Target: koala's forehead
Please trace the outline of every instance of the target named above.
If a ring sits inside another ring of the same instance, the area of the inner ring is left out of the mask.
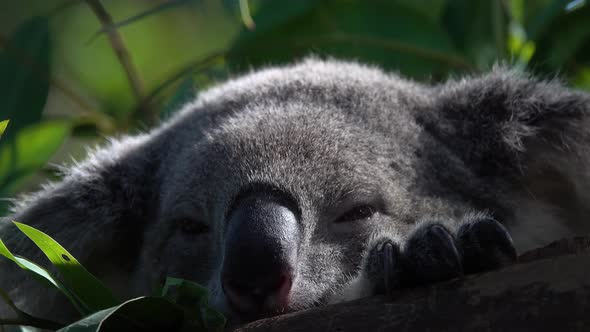
[[[306,199],[316,200],[327,196],[331,197],[338,196],[342,191],[351,190],[361,185],[370,186],[375,179],[375,170],[384,165],[377,165],[378,156],[387,154],[380,148],[382,143],[369,132],[340,116],[316,105],[289,105],[259,105],[253,110],[246,110],[235,116],[227,119],[223,124],[207,133],[204,139],[196,147],[192,160],[202,171],[201,176],[194,180],[204,183],[212,183],[222,180],[235,191],[248,186],[253,183],[263,183],[287,190],[293,194],[307,195]]]
[[[175,181],[182,184],[171,186],[186,191],[189,187],[193,199],[222,199],[251,182],[266,182],[297,192],[315,193],[320,196],[308,199],[322,199],[361,187],[384,187],[383,178],[395,184],[396,178],[390,173],[400,171],[399,164],[409,166],[408,156],[416,142],[417,127],[409,109],[424,105],[427,94],[421,92],[416,84],[389,76],[377,70],[357,65],[329,62],[308,61],[297,66],[263,71],[229,82],[206,93],[184,110],[176,120],[176,145],[181,146],[175,164],[183,165],[175,170]],[[401,159],[392,168],[392,159]]]

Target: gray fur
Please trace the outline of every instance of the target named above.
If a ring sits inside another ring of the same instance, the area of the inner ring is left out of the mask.
[[[425,85],[355,63],[310,59],[291,66],[260,70],[204,92],[169,121],[148,134],[117,140],[91,154],[87,160],[70,168],[65,178],[18,202],[13,215],[0,223],[0,237],[18,254],[43,262],[37,250],[7,223],[12,219],[38,227],[59,241],[124,298],[146,294],[166,276],[186,278],[210,285],[214,303],[230,315],[219,282],[228,209],[237,195],[249,186],[264,185],[288,193],[296,201],[302,223],[296,274],[288,310],[296,310],[372,294],[371,277],[362,271],[370,247],[383,236],[401,244],[421,224],[437,220],[453,231],[473,215],[484,214],[503,222],[511,231],[518,250],[539,246],[557,237],[588,230],[588,181],[590,97],[553,81],[539,81],[500,67],[487,74],[450,81],[439,85]],[[0,260],[0,284],[22,309],[34,314],[64,321],[71,320],[73,312],[60,304],[64,300],[39,286],[5,260]],[[370,220],[342,223],[333,222],[343,213],[360,204],[374,205],[376,212]],[[180,232],[187,221],[202,224],[209,232],[192,234]],[[0,306],[0,317],[10,311]]]

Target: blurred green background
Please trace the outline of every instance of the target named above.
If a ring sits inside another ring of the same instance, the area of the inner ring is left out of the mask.
[[[106,137],[145,130],[170,116],[181,105],[201,90],[234,75],[263,65],[291,62],[310,54],[356,60],[377,65],[422,81],[435,82],[452,76],[488,70],[494,63],[505,63],[544,77],[558,76],[577,88],[590,90],[590,5],[583,0],[300,0],[295,1],[263,0],[22,0],[0,2],[0,120],[11,119],[9,127],[0,141],[0,215],[5,214],[11,198],[20,192],[37,189],[42,182],[59,177],[58,164],[85,157],[86,147],[98,144]]]

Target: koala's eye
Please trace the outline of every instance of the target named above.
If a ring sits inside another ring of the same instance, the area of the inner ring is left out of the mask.
[[[374,215],[376,211],[374,207],[369,205],[361,205],[353,208],[342,215],[336,220],[336,223],[341,223],[358,221],[369,220]]]
[[[180,230],[184,233],[190,235],[195,235],[207,233],[209,230],[209,226],[201,222],[188,218],[183,218],[181,219],[176,221],[179,225]]]

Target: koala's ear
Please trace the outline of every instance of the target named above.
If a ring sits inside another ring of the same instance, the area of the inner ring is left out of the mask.
[[[565,160],[587,163],[590,146],[590,95],[567,88],[557,80],[545,81],[537,80],[525,74],[503,68],[496,68],[490,73],[481,76],[467,78],[457,81],[451,81],[439,88],[434,111],[430,116],[424,116],[419,119],[429,133],[452,150],[478,174],[487,176],[528,173],[534,168],[545,167],[563,169]]]
[[[158,190],[157,175],[157,161],[161,159],[154,156],[154,148],[153,138],[145,135],[116,141],[112,141],[110,145],[93,153],[82,163],[67,170],[64,179],[58,183],[47,185],[42,191],[17,201],[14,213],[0,225],[0,236],[15,253],[31,258],[36,258],[40,252],[14,228],[8,221],[13,220],[28,224],[45,232],[53,237],[85,264],[104,264],[101,259],[109,259],[111,265],[123,264],[125,259],[134,259],[140,247],[142,231],[150,221],[155,209]]]
[[[548,243],[557,236],[588,231],[587,223],[581,222],[590,218],[590,211],[586,205],[590,200],[590,112],[590,95],[567,88],[556,80],[547,81],[537,80],[526,75],[503,69],[497,69],[488,74],[451,82],[440,87],[433,112],[426,112],[421,121],[427,134],[442,147],[454,155],[472,173],[490,187],[478,188],[492,196],[494,202],[502,201],[505,206],[504,211],[493,214],[512,228],[514,239],[521,249],[531,249]]]

